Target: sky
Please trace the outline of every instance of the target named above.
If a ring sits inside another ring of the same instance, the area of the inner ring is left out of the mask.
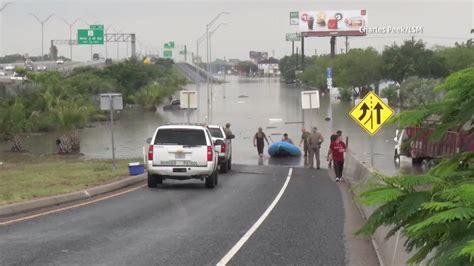
[[[291,53],[291,43],[285,41],[285,33],[298,31],[298,26],[289,26],[289,12],[294,11],[367,9],[369,27],[400,26],[423,26],[423,34],[414,35],[416,39],[422,39],[430,47],[437,45],[452,46],[456,41],[461,42],[473,37],[470,32],[474,27],[474,1],[392,1],[387,0],[369,1],[347,1],[249,0],[107,0],[8,0],[14,3],[5,8],[0,15],[0,55],[16,53],[35,55],[41,54],[41,26],[29,13],[33,13],[42,18],[55,14],[44,26],[44,52],[48,53],[51,39],[69,39],[69,27],[60,19],[63,18],[71,22],[80,17],[89,23],[103,24],[112,32],[135,33],[139,42],[136,48],[140,51],[147,50],[162,53],[164,42],[173,41],[180,47],[186,45],[189,52],[196,53],[196,40],[205,33],[206,26],[218,13],[225,11],[231,13],[221,17],[215,25],[226,23],[216,31],[212,38],[212,58],[231,58],[248,59],[249,51],[264,51],[278,58]],[[349,48],[363,48],[371,46],[381,51],[386,46],[395,42],[400,43],[413,36],[405,34],[390,35],[373,34],[363,37],[349,37]],[[330,53],[329,37],[312,37],[305,40],[305,54],[309,55]],[[90,57],[90,46],[73,47],[73,60],[87,61]],[[107,45],[107,56],[117,58],[117,43],[111,43]],[[93,52],[105,56],[105,46],[93,46]],[[69,46],[58,46],[60,55],[69,56]],[[78,28],[88,28],[82,20],[73,26],[74,37]],[[122,43],[119,47],[119,57],[126,57],[126,44]],[[343,38],[337,38],[337,52],[345,48]],[[200,55],[205,51],[205,41],[200,46]]]

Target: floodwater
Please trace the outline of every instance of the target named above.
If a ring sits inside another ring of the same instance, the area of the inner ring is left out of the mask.
[[[233,141],[233,162],[241,164],[266,165],[304,165],[304,158],[278,159],[271,158],[267,155],[263,159],[259,158],[253,144],[253,137],[258,127],[262,127],[272,141],[280,140],[283,133],[288,133],[290,138],[298,144],[300,140],[303,123],[303,114],[300,93],[302,89],[281,83],[278,78],[254,78],[227,76],[227,83],[217,85],[213,84],[213,103],[211,123],[223,125],[228,122],[232,124],[231,128],[236,137]],[[325,139],[321,151],[322,167],[327,167],[326,157],[330,135],[337,130],[342,130],[344,136],[348,137],[350,150],[363,161],[370,163],[370,142],[374,141],[374,167],[386,174],[394,174],[398,172],[393,163],[395,126],[389,124],[383,128],[372,138],[348,116],[353,104],[346,102],[339,102],[329,95],[320,95],[320,109],[304,110],[304,126],[308,129],[312,126],[317,126]],[[199,98],[199,109],[188,111],[176,109],[166,110],[161,109],[158,113],[146,112],[137,108],[124,110],[118,115],[120,119],[114,125],[116,157],[136,160],[143,157],[143,149],[146,139],[151,136],[158,126],[167,123],[185,123],[188,119],[192,123],[205,123],[207,114],[207,90],[205,83],[198,88]],[[109,122],[102,122],[80,130],[81,142],[81,151],[86,158],[111,158],[111,135]],[[32,134],[24,141],[24,145],[31,153],[39,155],[56,153],[55,141],[59,133]],[[8,143],[0,143],[0,149],[8,150]],[[189,84],[186,89],[196,89],[197,85]],[[412,167],[409,163],[404,166]]]

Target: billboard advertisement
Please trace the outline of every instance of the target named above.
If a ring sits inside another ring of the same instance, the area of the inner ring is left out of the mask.
[[[347,36],[345,35],[354,36],[367,35],[361,31],[361,27],[367,26],[368,19],[366,10],[338,10],[336,11],[299,11],[299,30],[307,36],[331,36],[338,35]]]
[[[260,61],[268,59],[268,52],[250,51],[249,54],[250,59],[251,59],[256,63],[260,62]]]

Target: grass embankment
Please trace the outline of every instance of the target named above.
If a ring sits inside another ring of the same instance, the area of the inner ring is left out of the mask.
[[[128,160],[117,160],[117,170],[112,171],[112,165],[110,160],[84,160],[77,157],[47,156],[49,157],[35,157],[24,154],[12,156],[10,153],[7,159],[0,159],[3,163],[0,167],[0,205],[4,205],[33,199],[72,192],[107,183],[120,179],[121,177],[128,176]]]

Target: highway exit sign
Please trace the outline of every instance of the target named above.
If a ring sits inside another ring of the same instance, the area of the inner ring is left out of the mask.
[[[299,12],[297,11],[294,11],[290,12],[290,25],[299,25]]]
[[[170,50],[164,50],[163,53],[163,57],[166,58],[171,58],[172,56],[172,51]]]
[[[175,47],[175,43],[174,41],[170,41],[170,42],[164,44],[164,48],[167,49],[174,49]]]
[[[301,41],[301,34],[299,33],[286,33],[286,41]]]
[[[102,25],[91,25],[89,29],[78,29],[77,35],[77,39],[78,45],[103,45],[104,43],[104,26]]]
[[[367,131],[371,135],[375,135],[380,128],[387,122],[394,113],[394,111],[380,98],[373,92],[371,91],[353,108],[349,114],[354,120],[357,124]]]

